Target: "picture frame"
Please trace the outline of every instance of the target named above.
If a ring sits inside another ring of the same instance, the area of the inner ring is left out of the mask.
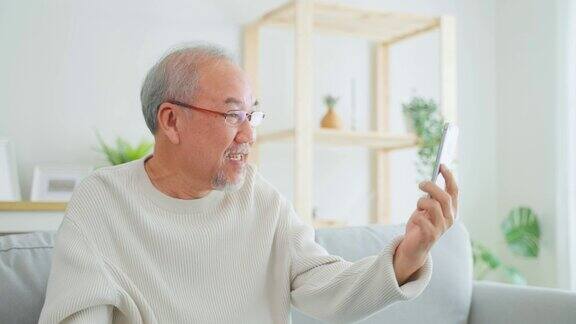
[[[65,202],[69,201],[74,190],[80,182],[95,169],[91,166],[36,166],[34,169],[30,201],[38,202]]]
[[[15,154],[14,148],[10,140],[4,138],[0,138],[0,201],[21,201],[21,194]]]

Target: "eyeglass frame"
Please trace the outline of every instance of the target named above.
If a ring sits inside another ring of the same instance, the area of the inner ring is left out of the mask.
[[[218,115],[223,116],[227,125],[232,126],[237,126],[241,125],[244,121],[248,120],[251,127],[255,127],[259,125],[253,125],[250,123],[251,121],[252,114],[256,112],[262,113],[262,121],[265,117],[265,113],[261,111],[257,111],[247,112],[243,110],[237,109],[230,110],[225,113],[196,106],[185,103],[175,100],[168,100],[164,102],[188,108],[215,114]],[[240,112],[246,115],[245,116],[242,122],[236,125],[231,124],[226,121],[228,116],[231,115],[231,112]]]

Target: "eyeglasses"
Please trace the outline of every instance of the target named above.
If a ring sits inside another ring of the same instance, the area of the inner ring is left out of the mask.
[[[265,116],[264,112],[260,111],[256,111],[248,112],[241,110],[231,110],[225,113],[198,107],[194,106],[174,100],[169,100],[165,102],[167,102],[176,105],[205,112],[216,114],[224,117],[227,124],[231,126],[239,126],[247,119],[252,127],[256,127],[261,123]]]

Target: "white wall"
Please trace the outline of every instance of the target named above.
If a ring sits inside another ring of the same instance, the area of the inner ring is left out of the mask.
[[[500,239],[497,206],[499,194],[496,175],[498,159],[496,149],[496,101],[495,36],[495,1],[460,1],[457,8],[460,13],[458,24],[458,95],[460,138],[460,169],[461,215],[470,233],[471,239],[486,245]]]
[[[512,257],[506,249],[501,250],[506,260],[519,268],[527,277],[529,282],[536,285],[569,287],[569,253],[566,240],[575,234],[568,235],[570,220],[574,215],[570,213],[569,198],[570,174],[574,166],[568,163],[570,146],[569,135],[569,113],[573,106],[568,106],[567,64],[569,60],[567,54],[568,32],[568,10],[570,1],[507,0],[497,2],[496,36],[498,129],[498,186],[500,190],[498,213],[504,217],[511,208],[521,204],[531,206],[540,217],[542,232],[541,254],[537,260],[524,260]]]

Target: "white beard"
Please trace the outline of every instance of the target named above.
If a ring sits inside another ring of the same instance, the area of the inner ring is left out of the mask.
[[[241,188],[244,182],[246,173],[246,164],[243,165],[236,178],[233,182],[229,180],[226,176],[225,167],[229,153],[233,153],[240,152],[246,154],[250,151],[250,145],[246,143],[242,143],[231,147],[224,153],[224,157],[221,161],[219,169],[216,175],[212,180],[212,186],[214,190],[220,190],[226,192],[230,192],[235,191]]]
[[[246,166],[243,166],[235,181],[229,181],[226,176],[225,170],[221,167],[216,176],[212,180],[212,186],[214,190],[218,190],[226,192],[230,192],[238,190],[241,188],[244,182],[246,173]]]

